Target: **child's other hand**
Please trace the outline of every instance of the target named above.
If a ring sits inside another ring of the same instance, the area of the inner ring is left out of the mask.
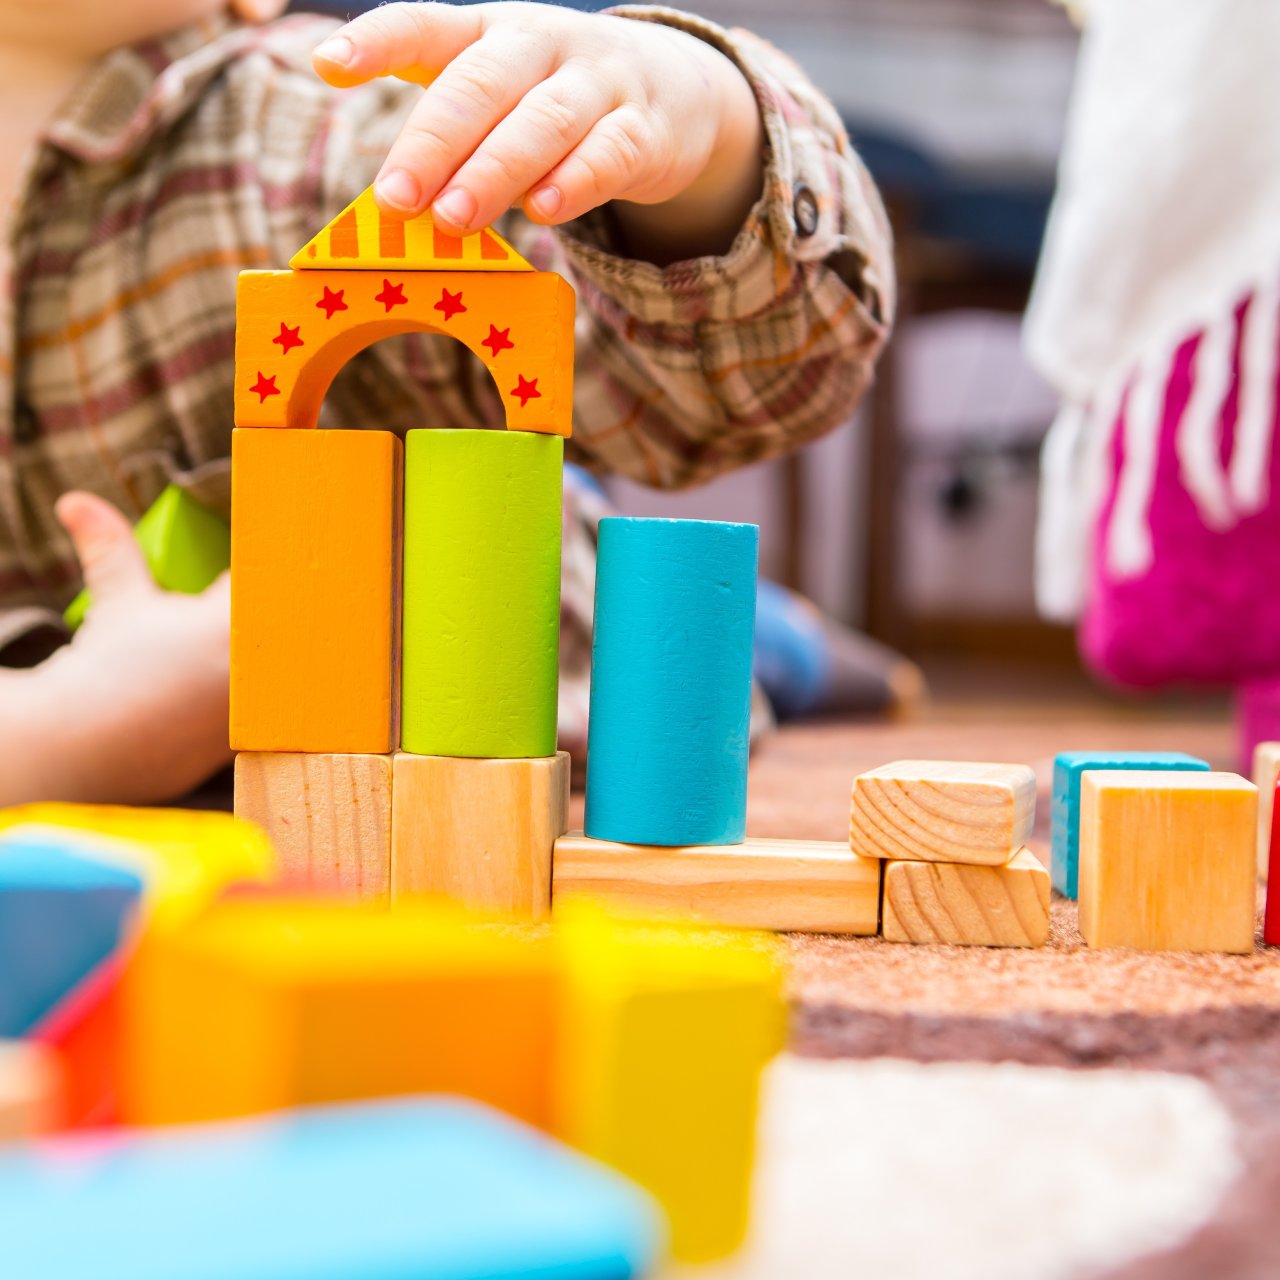
[[[527,3],[491,3],[462,7],[439,3],[397,3],[361,15],[323,43],[314,54],[318,74],[336,86],[352,86],[386,74],[431,85],[409,118],[374,187],[381,206],[410,217],[430,206],[437,221],[460,234],[488,225],[515,204],[540,224],[560,224],[613,199],[665,209],[656,231],[693,221],[692,240],[731,238],[761,189],[763,131],[755,97],[744,76],[726,56],[698,38],[661,24]]]
[[[125,517],[108,503],[85,493],[70,493],[61,498],[56,513],[71,536],[93,599],[86,620],[71,643],[30,674],[58,695],[50,702],[60,721],[56,730],[66,745],[49,798],[145,803],[174,798],[193,788],[228,761],[229,579],[226,574],[199,597],[165,592],[155,585]]]

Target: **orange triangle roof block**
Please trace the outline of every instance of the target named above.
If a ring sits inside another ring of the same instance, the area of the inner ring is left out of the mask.
[[[534,270],[501,235],[489,228],[465,237],[457,237],[438,231],[428,211],[408,221],[390,218],[377,207],[370,187],[291,259],[290,266],[295,270],[321,269],[426,271],[433,270],[507,272]]]

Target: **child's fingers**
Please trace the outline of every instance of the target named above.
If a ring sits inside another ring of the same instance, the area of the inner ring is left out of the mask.
[[[511,114],[502,119],[452,178],[434,207],[437,216],[460,232],[473,231],[494,221],[520,200],[580,144],[594,126],[613,107],[613,93],[602,78],[568,66],[533,88]]]
[[[576,148],[530,192],[523,207],[534,221],[557,224],[577,218],[611,199],[638,198],[654,173],[654,157],[670,153],[671,148],[654,136],[654,125],[637,106],[626,106],[608,113]]]
[[[487,5],[463,6],[425,1],[421,2],[388,4],[362,14],[331,35],[313,53],[313,65],[320,76],[336,87],[351,87],[377,77],[412,72],[420,82],[422,72],[439,72],[465,49],[480,39],[489,28],[492,9]]]
[[[519,103],[529,89],[553,70],[553,51],[547,46],[532,45],[514,33],[498,32],[467,49],[452,61],[414,108],[391,149],[373,188],[381,206],[410,217],[429,206],[452,176],[492,130]],[[467,210],[440,209],[442,220],[464,231],[472,217]]]
[[[55,509],[58,518],[70,535],[84,575],[86,585],[98,604],[109,598],[151,590],[153,585],[149,570],[128,521],[113,505],[95,496],[82,492],[70,492],[59,499]]]

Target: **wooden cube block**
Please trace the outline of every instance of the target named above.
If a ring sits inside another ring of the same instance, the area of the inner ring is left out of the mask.
[[[763,929],[875,935],[879,922],[880,861],[856,856],[845,843],[748,838],[743,844],[681,847],[632,845],[595,840],[577,832],[556,841],[553,874],[553,896],[557,904],[577,895],[652,917],[672,915],[703,923]]]
[[[1080,929],[1088,946],[1155,950],[1246,953],[1253,950],[1256,878],[1257,787],[1242,778],[1229,773],[1124,771],[1085,773],[1082,780],[1080,838]]]
[[[1265,943],[1271,946],[1280,945],[1280,827],[1273,823],[1270,832],[1269,863],[1269,874],[1266,893],[1263,937]],[[1280,792],[1280,780],[1272,788],[1272,812],[1276,811],[1275,804],[1276,792]]]
[[[1040,947],[1047,941],[1049,928],[1050,878],[1047,870],[1029,849],[1023,849],[1002,867],[914,861],[890,861],[885,867],[882,933],[887,941],[899,942],[1006,947]]]
[[[375,1096],[441,1092],[473,1097],[537,1125],[548,1123],[556,982],[551,941],[477,923],[449,904],[406,904],[393,913],[371,905],[243,897],[221,901],[184,929],[144,939],[127,976],[123,1115],[127,1123],[155,1124],[218,1119],[300,1105]]]
[[[391,755],[245,752],[235,762],[235,811],[238,817],[258,823],[268,834],[279,856],[282,884],[293,888],[343,894],[383,903],[389,902],[392,795],[392,759]]]
[[[669,1218],[673,1257],[684,1262],[704,1261],[728,1255],[741,1243],[747,1226],[760,1074],[766,1060],[781,1046],[785,1027],[778,958],[771,939],[673,926],[623,926],[581,901],[557,915],[557,936],[566,964],[557,1078],[555,1132],[568,1143],[625,1173],[653,1194]]]
[[[232,446],[233,483],[230,726],[231,746],[238,751],[389,753],[398,743],[399,562],[401,509],[401,444],[386,431],[286,430],[236,429]]]
[[[624,1280],[651,1275],[661,1255],[662,1223],[650,1200],[620,1177],[492,1112],[452,1099],[431,1098],[319,1108],[253,1121],[165,1133],[106,1132],[91,1140],[57,1138],[0,1153],[0,1237],[4,1243],[5,1274],[17,1280],[178,1280],[360,1277],[364,1280],[547,1280],[551,1277]]]
[[[864,857],[1001,866],[1025,845],[1034,825],[1036,790],[1034,771],[1026,765],[916,760],[904,760],[882,766],[857,777],[853,783],[850,834],[851,849]]]
[[[0,1041],[0,1144],[13,1140],[32,1137],[53,1128],[60,1110],[60,1079],[56,1060],[52,1052],[40,1045],[18,1041]]]
[[[1258,873],[1264,880],[1268,878],[1269,872],[1275,788],[1280,777],[1280,742],[1261,742],[1255,746],[1252,767],[1252,779],[1259,792],[1259,817],[1257,843],[1257,857]]]
[[[552,852],[555,841],[566,830],[570,777],[570,756],[562,752],[550,757],[530,759],[481,759],[397,754],[394,761],[391,876],[393,900],[424,894],[444,894],[471,908],[526,919],[543,919],[550,913]]]

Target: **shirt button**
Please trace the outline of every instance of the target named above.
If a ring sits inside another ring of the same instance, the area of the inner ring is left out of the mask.
[[[819,224],[819,209],[817,197],[811,188],[802,182],[798,182],[794,188],[793,199],[793,214],[797,234],[802,238],[809,238],[817,231]]]

